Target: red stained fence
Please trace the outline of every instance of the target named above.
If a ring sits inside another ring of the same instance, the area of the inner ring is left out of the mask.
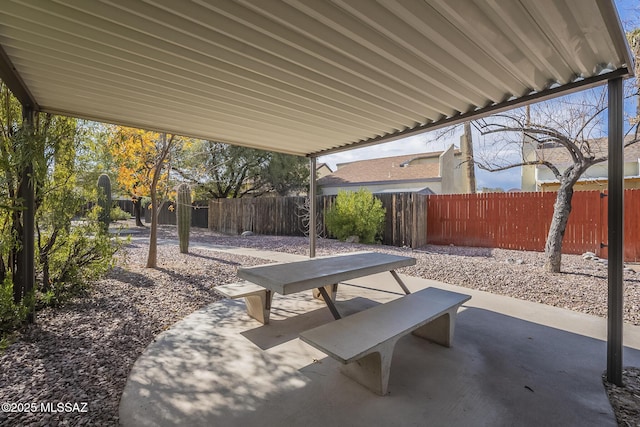
[[[429,244],[491,247],[522,250],[543,251],[552,216],[556,192],[537,193],[493,193],[470,195],[444,195],[428,196],[427,219],[427,240]],[[588,251],[594,252],[599,256],[607,258],[607,247],[602,247],[600,243],[606,244],[608,239],[607,226],[607,196],[597,191],[580,191],[573,194],[572,209],[563,243],[563,253],[579,254]],[[626,261],[640,261],[640,190],[625,190],[624,235],[625,242],[624,255]]]

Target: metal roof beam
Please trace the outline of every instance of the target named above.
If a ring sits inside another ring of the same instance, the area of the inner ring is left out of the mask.
[[[1,44],[0,47],[0,78],[8,87],[24,108],[34,111],[39,111],[39,106],[35,99],[22,79],[6,53]]]
[[[310,154],[307,156],[322,156],[339,152],[393,141],[425,132],[459,124],[466,121],[480,118],[506,111],[536,102],[540,102],[597,86],[605,83],[609,80],[619,77],[629,77],[633,75],[629,68],[624,67],[613,71],[544,90],[472,111],[420,125],[390,134],[368,139]]]

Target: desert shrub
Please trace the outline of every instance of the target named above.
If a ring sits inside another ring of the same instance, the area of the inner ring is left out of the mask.
[[[93,140],[90,134],[94,128],[80,126],[76,119],[42,113],[37,116],[33,127],[21,121],[19,101],[11,97],[7,87],[0,83],[0,194],[0,348],[5,344],[8,334],[22,325],[26,318],[27,308],[32,309],[35,302],[38,306],[56,304],[73,295],[108,269],[118,244],[99,226],[96,207],[86,220],[74,221],[75,214],[85,211],[85,206],[98,203],[98,194],[94,180],[89,186],[93,192],[90,197],[83,193],[83,185],[77,176],[93,163],[79,161],[78,153],[88,151]],[[33,293],[24,289],[25,282],[14,280],[19,270],[17,261],[22,256],[25,201],[21,188],[26,181],[20,180],[26,170],[29,181],[35,189],[35,258],[36,280]],[[23,301],[19,304],[14,303],[14,294]]]
[[[131,214],[125,211],[118,206],[116,205],[111,208],[110,213],[110,219],[113,223],[115,221],[126,220],[130,218],[131,218]]]
[[[22,325],[26,318],[28,311],[27,302],[18,304],[14,303],[13,290],[12,281],[8,278],[7,277],[0,285],[0,342],[3,342],[11,333]]]
[[[58,236],[45,255],[41,250],[36,252],[38,261],[36,266],[40,284],[37,295],[37,301],[38,306],[57,305],[83,292],[91,282],[105,274],[113,264],[114,260],[113,256],[120,246],[121,242],[104,231],[98,218],[99,207],[95,206],[86,219],[71,227],[57,230]],[[51,241],[51,235],[47,233],[42,236],[43,240]]]
[[[361,189],[356,192],[349,192],[341,191],[337,196],[334,206],[327,211],[325,218],[325,222],[330,233],[337,237],[338,239],[343,240],[351,236],[358,236],[360,242],[367,243],[373,243],[377,235],[382,233],[385,215],[385,211],[380,200],[374,197],[371,192]]]

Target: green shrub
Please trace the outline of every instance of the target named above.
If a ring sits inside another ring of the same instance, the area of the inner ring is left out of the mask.
[[[87,220],[65,230],[59,230],[55,245],[45,254],[37,250],[37,273],[42,282],[37,297],[37,306],[58,305],[85,291],[88,285],[93,281],[104,275],[111,267],[115,261],[113,256],[120,247],[122,242],[104,231],[102,224],[98,219],[99,207],[95,207],[88,215]],[[49,234],[42,236],[43,240],[52,238]]]
[[[3,283],[0,283],[0,341],[4,341],[11,333],[19,328],[25,321],[28,311],[28,304],[26,300],[20,304],[15,304],[13,297],[13,287],[10,279],[6,278]]]
[[[376,198],[369,192],[363,189],[361,189],[356,192],[339,192],[334,205],[325,215],[325,222],[330,233],[339,239],[344,240],[351,236],[358,236],[360,242],[367,243],[374,243],[377,234],[382,233],[385,216],[385,211],[380,200]]]
[[[111,208],[110,213],[110,218],[112,222],[116,221],[125,220],[131,218],[131,214],[123,210],[118,206],[115,206]]]

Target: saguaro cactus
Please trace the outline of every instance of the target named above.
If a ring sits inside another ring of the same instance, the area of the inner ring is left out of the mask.
[[[110,220],[110,214],[112,202],[111,187],[111,182],[109,176],[105,174],[103,174],[98,177],[97,185],[100,192],[98,199],[98,204],[101,209],[99,215],[99,220],[102,224],[105,231],[107,231],[109,226]]]
[[[177,187],[176,204],[176,220],[178,231],[180,250],[181,253],[188,253],[189,239],[191,220],[191,191],[189,186],[183,183]]]

